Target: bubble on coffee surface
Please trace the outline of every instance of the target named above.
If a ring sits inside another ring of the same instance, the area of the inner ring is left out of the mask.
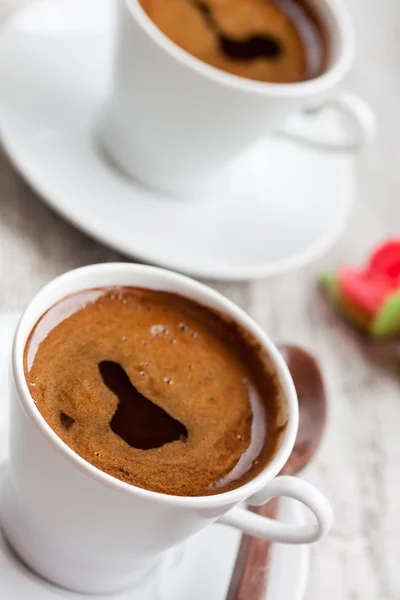
[[[161,334],[166,335],[168,334],[168,330],[164,325],[160,324],[156,324],[151,326],[150,331],[152,336],[156,336]]]
[[[116,410],[110,422],[110,429],[132,447],[145,450],[161,447],[165,444],[188,438],[188,431],[184,424],[171,416],[163,409],[140,393],[131,382],[129,377],[124,369],[120,364],[113,361],[104,360],[99,363],[99,370],[106,387],[117,396],[119,402]]]

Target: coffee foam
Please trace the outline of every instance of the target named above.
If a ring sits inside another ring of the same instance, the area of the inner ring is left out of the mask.
[[[78,454],[94,466],[125,482],[154,491],[176,495],[196,496],[217,493],[238,486],[257,475],[274,455],[284,426],[282,394],[267,359],[255,342],[234,323],[192,301],[173,294],[133,288],[114,288],[82,292],[66,298],[52,308],[39,320],[28,341],[25,352],[25,373],[32,397],[45,420],[60,438]],[[109,426],[119,407],[119,398],[105,383],[99,367],[103,360],[120,365],[137,393],[184,427],[188,434],[168,443],[145,449],[131,446]]]
[[[299,0],[140,0],[142,6],[149,17],[165,35],[188,53],[216,68],[244,78],[275,83],[293,83],[315,78],[323,72],[327,61],[327,49],[319,17],[310,8],[307,3]]]

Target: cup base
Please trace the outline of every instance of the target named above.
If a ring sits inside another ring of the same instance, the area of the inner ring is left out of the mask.
[[[140,164],[135,168],[127,157],[133,153],[121,143],[123,136],[118,133],[119,130],[109,115],[107,108],[99,123],[94,136],[98,149],[109,164],[116,170],[135,184],[139,184],[150,190],[175,198],[180,196],[186,200],[191,199],[197,200],[201,198],[207,199],[207,194],[216,194],[226,186],[226,179],[237,157],[233,157],[230,161],[221,165],[215,171],[204,173],[188,175],[183,169],[174,175],[170,172],[158,172],[157,166],[153,164],[148,165]]]
[[[157,588],[165,556],[162,554],[138,568],[133,565],[132,570],[127,573],[114,569],[112,573],[108,572],[101,576],[101,571],[96,565],[72,564],[71,559],[68,569],[64,568],[67,557],[63,557],[62,552],[46,551],[46,539],[38,545],[37,531],[34,536],[35,543],[31,540],[28,528],[24,526],[24,516],[17,503],[16,496],[13,492],[10,475],[8,471],[8,465],[2,465],[0,476],[1,487],[0,504],[0,530],[15,557],[19,561],[36,576],[60,588],[77,593],[103,595],[109,595],[129,588],[131,600],[140,600],[144,597],[150,599]]]

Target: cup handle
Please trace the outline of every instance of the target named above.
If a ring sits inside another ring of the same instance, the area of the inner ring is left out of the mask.
[[[281,129],[278,134],[300,143],[304,144],[310,147],[321,149],[332,152],[341,152],[345,151],[356,152],[374,140],[377,128],[375,116],[370,106],[359,96],[353,92],[345,91],[340,91],[335,95],[324,100],[320,104],[309,107],[305,111],[305,115],[316,115],[329,108],[337,111],[346,123],[349,130],[349,134],[345,139],[338,141],[331,141],[322,137],[307,135],[297,131],[294,127],[288,124]]]
[[[243,508],[235,508],[231,510],[218,520],[218,522],[239,529],[245,534],[267,540],[286,543],[297,544],[311,543],[320,539],[328,533],[332,524],[332,509],[326,498],[311,484],[296,477],[282,476],[275,479],[246,501],[251,506],[260,506],[274,497],[284,496],[297,500],[309,508],[316,518],[316,523],[303,525],[294,525],[267,518]]]

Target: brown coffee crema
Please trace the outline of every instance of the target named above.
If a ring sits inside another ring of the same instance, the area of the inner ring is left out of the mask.
[[[268,358],[256,342],[234,322],[190,300],[174,294],[137,288],[108,288],[84,291],[65,298],[43,315],[34,328],[26,345],[24,360],[26,379],[36,406],[55,433],[75,452],[94,466],[123,481],[149,490],[176,495],[197,496],[218,493],[238,486],[256,476],[274,456],[286,423],[285,399]]]
[[[142,6],[149,17],[165,35],[180,47],[195,57],[217,68],[232,74],[246,78],[265,82],[282,83],[293,83],[315,78],[323,72],[327,65],[327,41],[318,15],[303,0],[140,0]]]

